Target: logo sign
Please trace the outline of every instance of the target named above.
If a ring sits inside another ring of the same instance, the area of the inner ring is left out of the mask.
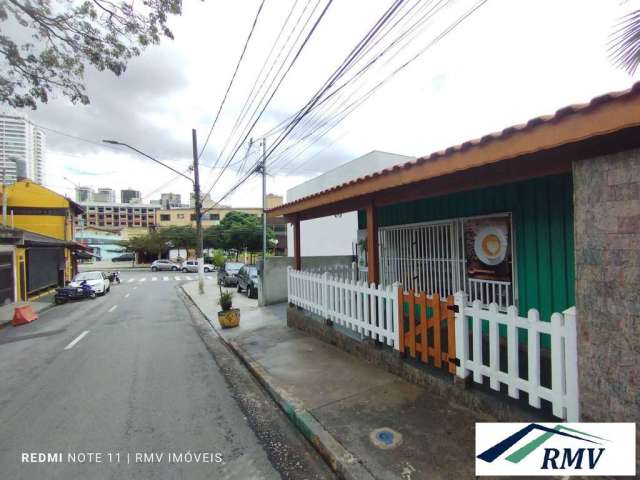
[[[476,423],[476,475],[481,476],[519,475],[536,476],[598,476],[602,475],[635,476],[636,471],[635,436],[635,423]]]

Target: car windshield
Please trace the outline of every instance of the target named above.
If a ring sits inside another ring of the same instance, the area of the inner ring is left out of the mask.
[[[258,272],[256,267],[251,267],[253,268],[249,268],[248,271],[249,274],[251,278],[257,277],[258,273]]]
[[[78,282],[88,280],[98,280],[102,278],[102,276],[100,272],[83,272],[85,273],[81,273],[77,274],[74,278],[74,281]]]
[[[237,273],[244,265],[245,264],[239,263],[227,263],[225,267],[225,271],[232,273]]]

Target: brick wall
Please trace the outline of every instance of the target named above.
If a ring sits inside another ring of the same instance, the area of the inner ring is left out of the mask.
[[[574,180],[575,247],[576,263],[576,302],[578,314],[578,346],[581,408],[583,420],[620,421],[640,421],[640,150],[635,150],[574,162],[573,168]]]

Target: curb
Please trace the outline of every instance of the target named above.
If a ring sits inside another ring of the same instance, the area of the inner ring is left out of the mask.
[[[364,466],[357,457],[352,454],[329,433],[315,418],[309,411],[301,407],[297,401],[270,383],[268,374],[258,363],[251,360],[249,355],[234,341],[225,339],[210,320],[208,316],[181,285],[180,288],[207,320],[222,341],[240,360],[248,369],[256,379],[265,389],[301,433],[306,437],[339,477],[346,480],[375,480],[373,476]]]

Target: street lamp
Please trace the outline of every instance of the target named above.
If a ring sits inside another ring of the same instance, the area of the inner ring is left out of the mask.
[[[202,215],[202,201],[200,191],[196,129],[192,128],[193,162],[194,178],[190,177],[134,147],[125,143],[114,140],[103,140],[103,142],[108,144],[126,147],[174,172],[190,181],[193,185],[195,200],[196,228],[196,233],[197,237],[196,244],[196,255],[198,263],[198,286],[200,295],[204,293],[204,269],[203,246]]]

